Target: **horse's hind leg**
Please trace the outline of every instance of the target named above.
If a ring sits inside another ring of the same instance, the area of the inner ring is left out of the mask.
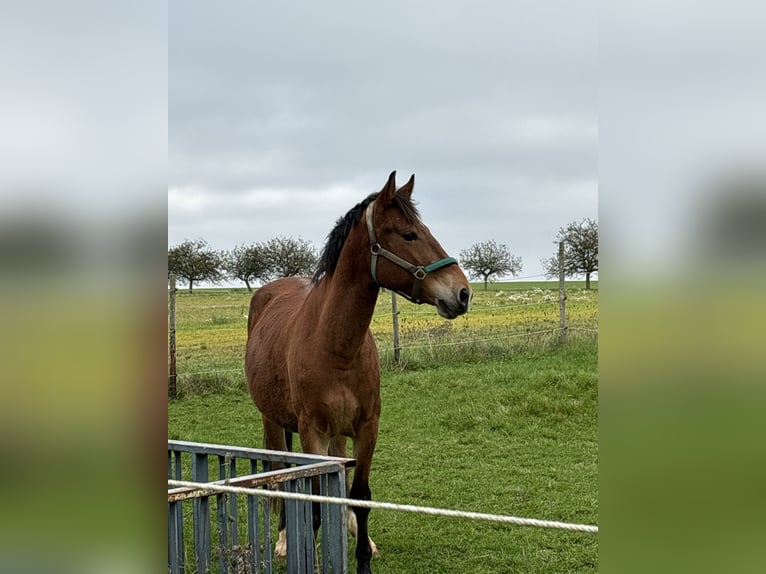
[[[292,443],[292,433],[273,423],[263,416],[264,438],[264,444],[265,448],[270,450],[285,451],[290,450],[288,443]],[[278,499],[279,519],[279,538],[275,546],[274,554],[275,558],[281,560],[285,559],[287,555],[286,542],[286,527],[285,498]],[[270,465],[270,470],[277,470],[285,468],[285,464],[280,462],[272,462]]]

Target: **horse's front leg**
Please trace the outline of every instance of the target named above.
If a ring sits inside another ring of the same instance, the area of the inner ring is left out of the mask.
[[[371,492],[369,486],[369,478],[372,458],[376,444],[378,432],[378,422],[375,418],[361,428],[359,434],[354,440],[354,457],[357,461],[354,473],[354,477],[350,493],[350,498],[360,500],[371,500]],[[356,558],[357,562],[357,574],[370,574],[370,559],[377,550],[369,537],[368,528],[368,522],[369,508],[352,507],[353,512],[356,518],[357,530]]]
[[[330,438],[326,433],[321,431],[310,421],[299,421],[299,431],[302,448],[304,453],[327,456],[330,445]],[[312,503],[312,514],[313,528],[315,537],[321,523],[321,511],[319,503]],[[319,477],[312,478],[312,493],[316,495],[320,494],[320,486]]]
[[[329,454],[336,457],[344,458],[348,457],[347,448],[347,438],[342,435],[338,435],[331,440]],[[356,515],[353,511],[348,514],[348,531],[355,540],[358,534],[358,529]],[[347,469],[346,474],[347,496],[351,488],[351,469]],[[378,551],[376,545],[372,539],[368,535],[368,538],[373,556],[378,556]]]

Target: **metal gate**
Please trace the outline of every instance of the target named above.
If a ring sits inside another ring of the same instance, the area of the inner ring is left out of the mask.
[[[168,570],[170,574],[219,574],[272,573],[274,567],[273,540],[278,518],[271,508],[271,499],[254,495],[207,492],[198,488],[168,488]],[[285,491],[311,494],[313,480],[319,480],[321,495],[346,498],[346,469],[354,466],[354,459],[349,459],[230,446],[168,440],[168,479],[257,488],[276,488],[279,484]],[[317,561],[323,574],[345,574],[348,570],[347,522],[346,507],[335,504],[320,504],[322,520],[316,547],[312,524],[312,503],[288,498],[285,502],[287,539],[287,574],[314,574]],[[289,468],[278,470],[271,469],[274,462],[285,463]]]

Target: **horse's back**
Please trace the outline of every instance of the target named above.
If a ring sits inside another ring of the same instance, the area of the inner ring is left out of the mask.
[[[251,298],[248,319],[248,334],[245,359],[245,369],[249,391],[254,401],[262,413],[275,420],[288,416],[289,393],[286,368],[286,356],[291,330],[296,318],[311,287],[309,278],[289,277],[273,281],[257,290]]]
[[[271,282],[256,290],[251,299],[248,317],[248,336],[252,331],[254,326],[263,317],[264,313],[273,303],[282,307],[282,312],[295,312],[305,297],[310,287],[310,279],[303,277],[286,277]]]

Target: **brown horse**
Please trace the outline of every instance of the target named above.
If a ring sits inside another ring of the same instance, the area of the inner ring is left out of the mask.
[[[411,198],[415,176],[397,190],[394,171],[381,191],[368,196],[339,220],[327,239],[314,278],[288,277],[271,282],[254,293],[250,304],[245,365],[249,391],[262,415],[266,448],[285,451],[290,431],[299,433],[303,452],[346,457],[346,437],[353,440],[353,456],[357,461],[349,497],[354,499],[371,500],[369,481],[371,463],[376,444],[381,409],[379,359],[375,343],[369,327],[381,286],[390,289],[417,303],[433,304],[440,315],[451,320],[467,311],[472,294],[469,283],[454,259],[449,257],[421,220]],[[367,520],[370,509],[351,507],[350,531],[356,521],[356,553],[358,573],[370,573],[370,559],[375,549],[368,535]],[[278,557],[285,557],[284,517],[280,522],[280,540],[275,551]],[[319,515],[315,514],[314,529],[318,527]]]

